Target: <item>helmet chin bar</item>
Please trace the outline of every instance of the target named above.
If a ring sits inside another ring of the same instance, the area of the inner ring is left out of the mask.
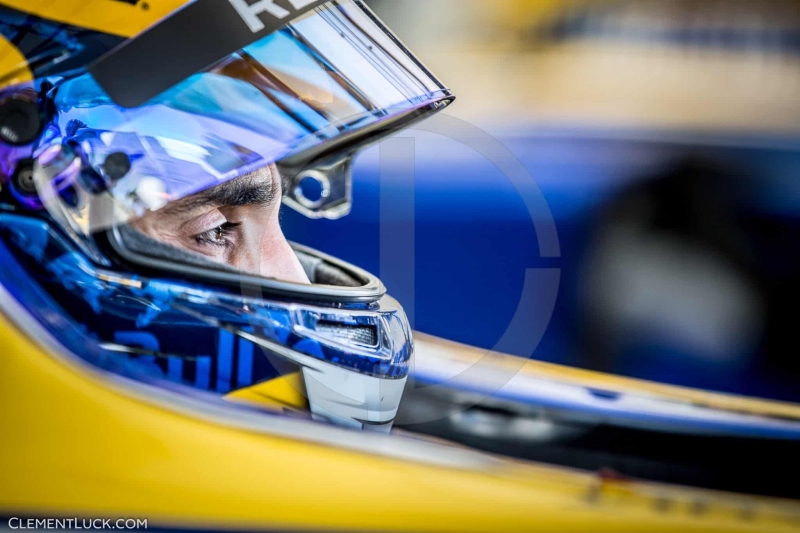
[[[317,420],[327,421],[337,425],[370,431],[389,432],[397,413],[405,386],[408,377],[397,379],[387,379],[361,374],[326,363],[265,338],[248,333],[237,328],[225,328],[233,333],[254,343],[285,359],[301,366],[308,400],[312,415]]]
[[[305,385],[305,391],[313,417],[318,420],[326,421],[342,426],[372,431],[389,432],[398,410],[407,379],[408,369],[406,359],[403,377],[393,379],[389,377],[364,374],[355,369],[336,365],[293,349],[268,338],[247,332],[236,326],[226,325],[213,318],[206,317],[177,304],[174,308],[218,328],[224,329],[261,347],[273,354],[301,367]],[[380,335],[393,328],[396,337],[399,333],[404,337],[411,334],[403,331],[406,327],[394,328],[383,319]],[[307,336],[320,338],[318,332],[307,331]],[[410,357],[411,344],[408,336],[405,342]],[[302,326],[294,330],[304,330]]]
[[[374,311],[352,311],[287,304],[291,334],[316,343],[335,352],[325,357],[319,352],[313,356],[279,342],[267,335],[251,333],[235,322],[221,320],[194,304],[195,298],[171,304],[172,308],[216,328],[226,330],[263,348],[272,354],[301,367],[312,415],[319,420],[326,420],[339,425],[368,430],[389,431],[396,415],[408,375],[408,365],[412,348],[410,327],[404,314],[398,303],[386,295]],[[375,331],[374,345],[338,336],[326,325],[360,324],[364,327],[373,327]],[[275,308],[281,304],[268,304],[273,308],[265,315],[265,306],[247,302],[243,308],[249,311],[246,324],[257,325],[275,321]]]
[[[303,366],[303,374],[307,393],[313,417],[318,420],[326,420],[335,424],[371,431],[386,432],[390,431],[398,410],[407,379],[395,380],[386,380],[345,371],[330,365],[325,365],[316,360],[305,357],[309,364]]]

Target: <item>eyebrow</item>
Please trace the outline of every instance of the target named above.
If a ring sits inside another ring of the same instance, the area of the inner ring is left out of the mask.
[[[184,214],[205,207],[222,207],[226,206],[239,207],[255,205],[270,205],[275,199],[275,181],[273,172],[268,166],[212,188],[176,201],[166,207],[165,211],[171,214]]]

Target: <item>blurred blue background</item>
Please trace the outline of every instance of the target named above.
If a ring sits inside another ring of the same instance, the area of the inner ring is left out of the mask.
[[[800,364],[795,359],[794,323],[800,288],[800,232],[800,109],[793,89],[800,89],[800,18],[790,2],[771,2],[755,5],[732,1],[723,14],[715,2],[619,2],[496,2],[462,2],[456,11],[449,0],[370,3],[455,92],[460,100],[445,112],[483,130],[502,143],[527,169],[534,181],[518,190],[496,165],[462,143],[423,131],[401,134],[415,138],[413,176],[380,176],[380,147],[372,148],[359,157],[354,173],[353,214],[339,221],[313,221],[285,208],[282,221],[289,238],[347,260],[385,278],[389,291],[409,309],[416,330],[484,348],[493,348],[505,332],[523,298],[534,298],[553,289],[543,286],[523,295],[526,269],[559,269],[556,306],[535,302],[524,321],[547,329],[535,351],[524,341],[503,348],[515,355],[668,383],[785,400],[800,400]],[[414,246],[412,285],[381,259],[381,248],[399,245],[381,238],[381,224],[386,235],[403,235]],[[552,214],[558,233],[560,257],[541,257],[533,220],[547,222]],[[422,15],[432,25],[440,12],[450,14],[455,31],[428,32],[409,23]],[[549,210],[528,211],[523,198],[541,190]],[[381,217],[381,196],[407,204]]]

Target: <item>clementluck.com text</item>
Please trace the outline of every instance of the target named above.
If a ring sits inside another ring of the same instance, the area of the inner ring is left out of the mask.
[[[13,517],[8,519],[8,529],[13,530],[38,530],[42,529],[89,530],[117,529],[121,530],[148,529],[147,519],[129,518],[21,518]]]

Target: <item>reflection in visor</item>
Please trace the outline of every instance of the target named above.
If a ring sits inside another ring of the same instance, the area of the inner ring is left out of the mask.
[[[338,140],[397,117],[434,111],[453,97],[357,0],[341,0],[317,8],[278,31],[220,61],[204,73],[195,75],[143,106],[131,109],[118,107],[88,74],[61,83],[55,94],[56,117],[46,136],[50,145],[66,143],[78,148],[85,167],[93,171],[106,187],[115,206],[105,210],[106,217],[89,217],[85,211],[95,191],[81,185],[70,200],[58,206],[72,218],[81,220],[80,233],[87,233],[164,206],[168,203],[248,173],[290,155],[333,144]],[[130,171],[122,177],[108,175],[106,160],[121,153],[130,158]]]

